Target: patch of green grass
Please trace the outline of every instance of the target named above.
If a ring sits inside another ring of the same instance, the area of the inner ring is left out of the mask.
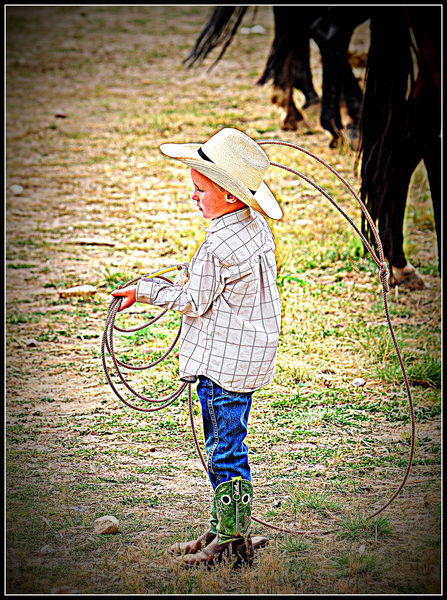
[[[363,575],[372,575],[377,576],[382,574],[385,568],[385,565],[383,559],[373,554],[365,553],[361,554],[357,553],[348,553],[335,558],[334,565],[340,576],[345,577],[349,577]]]
[[[107,285],[107,291],[116,289],[120,284],[123,285],[128,281],[132,279],[134,275],[130,275],[123,272],[113,272],[107,267],[105,267],[103,276],[105,281]]]
[[[136,467],[134,472],[145,474],[166,474],[171,473],[182,468],[172,464],[165,464],[167,465],[154,466],[150,466]]]
[[[425,353],[422,355],[412,356],[408,356],[403,359],[405,368],[410,384],[425,387],[440,387],[441,383],[441,361],[430,354]],[[398,362],[397,358],[393,357],[392,361],[387,362],[387,364],[376,368],[377,375],[389,383],[397,383],[403,380],[403,376],[402,371]]]
[[[363,481],[355,480],[350,477],[343,474],[344,473],[337,472],[337,473],[327,478],[330,482],[334,490],[339,494],[346,495],[350,495],[357,494],[363,490]]]
[[[11,312],[13,313],[8,314],[6,318],[6,322],[13,325],[34,322],[38,321],[37,320],[32,314],[27,314],[15,312]]]
[[[139,506],[154,507],[158,506],[159,502],[159,498],[156,496],[147,497],[141,496],[137,496],[131,495],[133,496],[126,495],[120,499],[120,503],[127,506]]]
[[[7,268],[16,269],[28,269],[37,267],[39,265],[27,263],[9,263],[8,265],[7,263]]]
[[[346,538],[354,540],[362,539],[391,537],[394,535],[394,531],[387,518],[383,517],[379,517],[372,519],[359,515],[355,515],[344,520],[341,524],[341,531],[337,534],[342,538]]]
[[[300,513],[303,511],[313,511],[325,516],[332,512],[339,512],[342,508],[342,503],[323,492],[316,492],[305,490],[293,489],[290,500],[295,513]]]
[[[415,265],[414,265],[417,269],[421,275],[439,276],[440,272],[439,263],[438,259],[434,260],[420,263],[416,260],[414,261]]]
[[[362,333],[364,335],[358,335],[359,345],[365,349],[371,358],[376,362],[384,363],[391,359],[394,355],[395,350],[393,342],[389,332],[388,328],[377,330],[371,328],[368,330],[359,332],[355,331],[355,334]],[[367,336],[365,341],[365,335]]]
[[[277,540],[278,548],[284,551],[288,554],[294,554],[303,552],[309,550],[310,544],[302,539],[298,537],[287,536],[283,539]]]
[[[39,342],[54,342],[58,340],[58,335],[53,332],[52,333],[50,329],[48,332],[40,334],[35,339]]]

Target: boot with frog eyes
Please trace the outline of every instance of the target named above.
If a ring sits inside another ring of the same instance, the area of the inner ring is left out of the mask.
[[[230,561],[235,568],[244,563],[252,564],[254,552],[253,543],[249,531],[251,520],[251,511],[253,490],[251,482],[240,477],[236,477],[229,481],[223,482],[216,488],[214,502],[217,518],[216,537],[202,549],[195,553],[190,553],[178,558],[181,563],[187,566],[191,566],[203,564],[211,565],[224,559]],[[256,537],[256,548],[268,544],[267,538]]]

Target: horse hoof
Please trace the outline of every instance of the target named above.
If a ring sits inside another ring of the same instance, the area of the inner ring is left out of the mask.
[[[390,286],[395,287],[396,285],[413,290],[423,289],[425,285],[424,281],[417,271],[414,266],[409,263],[402,268],[392,267],[389,280]]]
[[[298,128],[297,122],[295,121],[282,121],[280,125],[281,129],[284,131],[296,131]]]

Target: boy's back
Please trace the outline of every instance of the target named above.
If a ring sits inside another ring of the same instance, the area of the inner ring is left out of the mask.
[[[175,288],[158,280],[142,278],[138,286],[137,299],[144,302],[147,298],[155,305],[170,307],[183,313],[183,318],[179,362],[181,377],[196,377],[206,375],[224,388],[233,391],[254,391],[273,380],[280,328],[281,306],[276,280],[275,246],[271,232],[264,218],[250,208],[246,208],[215,218],[207,231],[206,238],[192,259],[189,268],[190,278],[185,288]]]
[[[281,309],[279,294],[276,284],[276,267],[273,237],[264,218],[249,207],[213,220],[212,226],[207,229],[207,237],[191,262],[191,273],[201,273],[200,285],[206,287],[214,297],[213,305],[199,318],[185,315],[183,336],[187,342],[182,344],[179,370],[192,375],[206,374],[227,390],[252,391],[269,383],[273,378],[280,329]],[[206,290],[200,290],[207,297]],[[194,338],[191,329],[195,330]]]

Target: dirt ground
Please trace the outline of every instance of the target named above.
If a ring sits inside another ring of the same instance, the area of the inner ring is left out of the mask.
[[[254,523],[254,531],[270,537],[270,545],[257,553],[253,566],[234,571],[227,565],[185,571],[166,550],[171,543],[202,532],[208,517],[211,490],[193,445],[186,396],[162,412],[141,413],[122,406],[106,382],[101,361],[101,338],[112,289],[133,277],[189,259],[204,235],[192,201],[188,169],[161,156],[158,146],[165,141],[200,142],[225,125],[241,128],[258,140],[274,138],[294,142],[326,159],[358,190],[355,153],[345,144],[334,150],[313,112],[296,133],[279,129],[280,112],[270,102],[270,88],[254,85],[263,71],[273,34],[272,10],[267,5],[249,13],[242,26],[263,25],[264,34],[239,32],[218,67],[187,70],[182,63],[207,17],[209,6],[8,6],[7,13],[6,151],[6,500],[7,594],[440,594],[441,470],[440,284],[430,193],[422,164],[413,176],[405,222],[406,252],[425,280],[424,290],[394,289],[388,296],[392,319],[410,376],[417,425],[415,457],[408,483],[393,503],[375,519],[365,518],[385,503],[404,477],[409,452],[410,430],[408,402],[385,322],[376,268],[345,221],[322,196],[283,171],[273,172],[269,181],[284,209],[284,221],[271,224],[277,244],[278,281],[283,304],[282,338],[275,381],[256,396],[248,439],[256,498],[254,515],[277,525],[308,531],[338,528],[327,535],[288,535]],[[359,223],[361,209],[323,168],[291,150],[269,147],[268,156],[305,172],[328,190]],[[180,319],[174,314],[148,333],[136,334],[117,344],[129,359],[142,364],[172,340]],[[159,394],[176,383],[175,359],[147,375],[131,375],[136,386]],[[94,519],[113,514],[121,524],[117,535],[94,534]],[[366,22],[355,31],[350,51],[361,57],[367,50],[369,30]],[[151,313],[149,306],[139,305],[120,321],[135,326]],[[94,296],[63,298],[63,290],[83,284],[95,287]],[[321,64],[316,46],[310,45],[315,87],[321,94]],[[353,69],[360,82],[364,72],[361,63]],[[200,414],[195,402],[194,415],[200,433]]]

